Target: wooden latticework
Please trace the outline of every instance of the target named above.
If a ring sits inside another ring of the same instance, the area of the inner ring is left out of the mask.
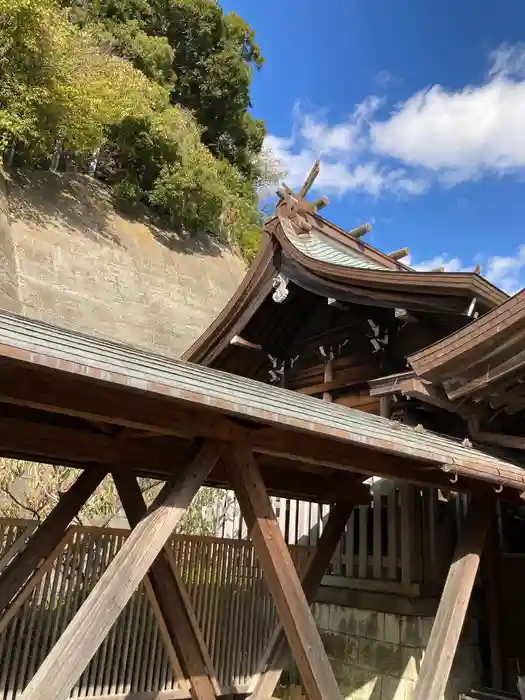
[[[188,536],[176,536],[171,539],[171,546],[189,593],[198,622],[218,674],[218,680],[223,692],[241,692],[247,689],[266,645],[277,623],[276,611],[263,581],[262,571],[251,543],[246,541]],[[40,579],[16,616],[0,634],[0,699],[12,700],[20,694],[67,626],[126,539],[129,531],[83,527],[70,527],[56,559]],[[142,584],[119,617],[71,693],[72,698],[175,698],[190,697],[175,678],[145,588]],[[5,521],[0,524],[0,558],[14,546],[33,524],[22,521]],[[292,547],[292,556],[297,566],[304,562],[310,551],[308,547]]]

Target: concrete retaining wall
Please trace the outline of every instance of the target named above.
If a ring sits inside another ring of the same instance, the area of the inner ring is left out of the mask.
[[[3,231],[4,256],[17,261],[17,280],[22,313],[61,326],[145,348],[171,356],[178,356],[206,329],[227,302],[244,276],[245,266],[239,257],[205,239],[188,239],[158,227],[144,216],[126,216],[116,211],[112,205],[110,191],[88,176],[30,172],[9,181],[9,210],[14,250],[7,250],[7,238]],[[7,262],[1,266],[8,279],[12,279],[12,266]],[[0,306],[11,308],[5,295],[0,297]],[[0,278],[0,293],[5,290]]]

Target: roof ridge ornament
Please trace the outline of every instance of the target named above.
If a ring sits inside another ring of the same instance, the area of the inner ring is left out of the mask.
[[[306,215],[315,213],[328,205],[329,201],[327,197],[323,197],[312,202],[308,202],[305,198],[315,181],[320,171],[320,161],[316,160],[310,172],[298,193],[293,192],[284,182],[277,192],[279,200],[276,206],[276,214],[293,220],[301,232],[308,233],[312,228],[311,223],[307,220]]]

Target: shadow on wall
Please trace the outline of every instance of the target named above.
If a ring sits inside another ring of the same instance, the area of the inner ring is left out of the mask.
[[[115,202],[112,190],[102,183],[87,175],[76,173],[57,173],[40,170],[18,170],[9,172],[9,192],[10,214],[12,218],[29,222],[42,229],[57,225],[72,233],[80,232],[88,238],[94,241],[124,248],[126,244],[115,229],[114,222],[115,215],[128,222],[146,226],[157,241],[169,250],[179,253],[208,255],[214,257],[221,255],[223,248],[209,236],[205,235],[191,237],[171,230],[166,220],[156,217],[152,211],[141,205],[126,207]]]

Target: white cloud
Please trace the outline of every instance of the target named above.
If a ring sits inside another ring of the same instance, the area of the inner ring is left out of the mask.
[[[385,88],[391,85],[396,82],[396,78],[387,70],[382,70],[376,75],[375,79],[377,83],[380,87]]]
[[[473,271],[474,265],[469,268],[464,266],[460,258],[456,257],[449,258],[446,254],[441,254],[430,259],[422,261],[423,262],[413,264],[409,263],[414,269],[424,271],[444,267],[446,272],[452,272]]]
[[[302,114],[298,104],[294,110],[295,123],[292,137],[286,138],[270,135],[266,137],[265,146],[281,164],[287,184],[293,188],[300,186],[317,158],[321,158],[321,169],[314,188],[324,194],[343,195],[350,191],[360,191],[377,197],[387,192],[399,194],[420,194],[427,185],[419,178],[411,178],[405,168],[387,166],[372,154],[367,154],[367,125],[382,102],[379,98],[371,96],[357,106],[347,121],[330,126],[322,114]]]
[[[495,256],[490,259],[485,267],[486,268],[485,275],[492,283],[511,294],[521,290],[525,285],[525,245],[520,245],[515,257],[509,256]]]
[[[525,168],[525,46],[503,46],[491,54],[492,65],[487,82],[479,86],[467,86],[457,91],[448,91],[438,85],[414,94],[386,120],[372,123],[370,129],[372,148],[381,155],[396,158],[408,165],[436,172],[445,183],[450,184],[478,177],[486,173],[503,174]]]
[[[514,45],[505,43],[489,54],[492,65],[489,71],[489,76],[500,76],[511,77],[521,79],[525,79],[525,44],[522,43]]]
[[[514,256],[496,256],[485,258],[479,254],[467,264],[458,257],[450,257],[446,254],[438,255],[430,259],[414,263],[411,259],[403,261],[414,269],[424,271],[443,266],[447,272],[473,272],[477,263],[481,264],[481,275],[498,287],[510,294],[514,294],[525,287],[525,244],[519,246]]]
[[[325,112],[304,113],[298,104],[294,110],[294,127],[290,138],[268,137],[267,144],[280,159],[292,187],[301,183],[316,158],[321,158],[322,166],[316,189],[340,195],[355,190],[378,196],[388,194],[418,195],[424,193],[433,182],[448,186],[487,175],[503,175],[525,172],[525,44],[511,45],[503,44],[489,55],[490,68],[482,84],[466,86],[455,91],[436,85],[414,93],[387,116],[380,118],[379,113],[385,105],[384,99],[374,95],[366,97],[346,119],[331,124]]]

